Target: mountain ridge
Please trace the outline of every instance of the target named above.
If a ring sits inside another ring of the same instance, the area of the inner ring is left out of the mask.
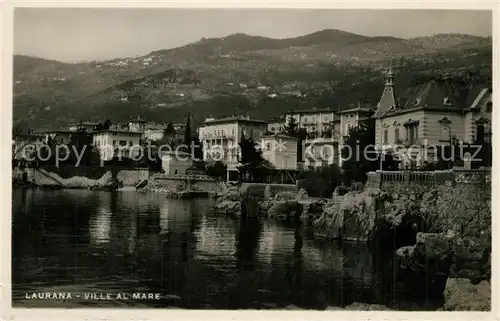
[[[368,37],[334,29],[327,29],[292,38],[275,39],[238,33],[219,38],[208,38],[179,47],[151,52],[145,56],[78,63],[69,63],[23,55],[14,55],[14,122],[31,126],[51,126],[92,116],[113,118],[119,121],[138,112],[151,115],[153,119],[160,117],[179,117],[188,110],[202,118],[209,113],[219,117],[228,112],[237,102],[250,112],[267,117],[266,111],[282,111],[294,104],[307,108],[323,105],[347,104],[346,99],[338,97],[343,95],[353,99],[362,99],[370,103],[376,100],[375,93],[380,90],[383,80],[382,72],[392,58],[402,68],[431,72],[442,68],[463,69],[458,62],[491,72],[491,38],[466,35],[444,34],[406,39],[391,37]],[[412,71],[408,69],[402,77],[412,77]],[[216,107],[216,101],[225,107]]]

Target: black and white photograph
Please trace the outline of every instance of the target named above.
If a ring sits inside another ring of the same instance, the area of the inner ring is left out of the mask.
[[[382,9],[60,7],[17,7],[13,8],[12,66],[11,207],[11,217],[10,288],[12,309],[128,309],[345,311],[492,311],[492,275],[493,47],[493,10]]]

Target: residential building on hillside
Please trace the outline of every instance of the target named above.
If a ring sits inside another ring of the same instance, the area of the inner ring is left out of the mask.
[[[45,144],[45,135],[33,132],[33,131],[27,130],[21,131],[13,132],[12,141],[12,159],[21,159],[25,157],[32,157],[36,149]]]
[[[150,141],[157,141],[163,138],[164,136],[164,132],[167,127],[167,124],[146,123],[145,125],[144,134],[144,138]]]
[[[329,109],[310,109],[312,110],[307,110],[291,111],[285,114],[286,124],[290,118],[294,118],[299,128],[305,128],[308,133],[317,133],[319,137],[323,132],[330,131],[332,126],[336,118],[336,114],[333,110]]]
[[[93,143],[100,153],[101,160],[108,161],[115,157],[118,158],[134,158],[139,157],[140,153],[141,153],[140,144],[142,133],[138,132],[108,129],[96,132],[94,132],[93,139]]]
[[[342,145],[341,141],[337,135],[333,135],[335,136],[325,138],[319,137],[307,139],[303,141],[303,154],[304,166],[307,168],[313,168],[317,167],[326,166],[334,163],[340,165],[341,163],[340,153]]]
[[[97,125],[99,125],[99,122],[84,121],[86,122],[82,122],[70,124],[68,126],[68,130],[71,131],[76,131],[79,129],[85,129],[88,133],[92,132]]]
[[[281,132],[285,125],[285,117],[283,116],[279,116],[277,117],[271,117],[269,118],[269,122],[267,126],[267,130],[269,133],[273,133],[276,134]]]
[[[297,170],[297,145],[298,141],[297,138],[281,134],[276,134],[272,135],[266,135],[261,138],[261,145],[263,157],[271,163],[277,170]]]
[[[216,119],[214,118],[208,118],[204,121],[199,129],[199,138],[203,146],[203,159],[206,161],[215,161],[219,160],[226,164],[230,168],[235,168],[238,164],[240,153],[239,143],[243,134],[247,139],[252,138],[256,143],[260,142],[261,138],[267,130],[267,122],[260,120],[254,119],[248,116],[234,116]]]
[[[414,84],[400,95],[395,94],[393,74],[390,68],[386,76],[385,87],[375,113],[376,123],[376,143],[380,150],[391,150],[403,158],[403,166],[420,166],[435,159],[436,146],[450,145],[453,140],[464,143],[483,142],[491,139],[492,101],[492,89],[486,85],[478,85],[474,87],[464,88],[449,77],[437,78]]]
[[[74,132],[76,131],[60,129],[62,130],[49,130],[40,132],[45,136],[44,142],[45,140],[46,144],[50,139],[54,144],[65,145],[70,143],[72,134],[76,133]]]
[[[358,102],[355,108],[351,108],[344,110],[338,112],[339,118],[339,126],[337,127],[339,130],[338,134],[344,138],[349,136],[349,132],[351,128],[355,128],[359,126],[361,122],[365,120],[370,119],[373,114],[373,110],[368,107],[364,107]]]
[[[145,132],[145,128],[147,121],[146,121],[139,115],[138,114],[137,118],[133,118],[129,120],[128,127],[129,127],[129,131],[143,133]]]

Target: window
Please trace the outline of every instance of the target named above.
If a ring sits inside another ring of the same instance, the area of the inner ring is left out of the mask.
[[[416,123],[412,123],[407,126],[407,135],[409,143],[415,143],[418,138],[418,124]]]
[[[270,151],[271,147],[270,143],[267,143],[266,146],[266,150],[269,151]]]
[[[127,144],[128,143],[124,140],[120,140],[119,142],[119,146],[126,146]]]
[[[133,142],[131,141],[129,141],[129,146],[133,146]]]
[[[395,143],[398,143],[400,141],[400,137],[399,128],[395,128],[394,134],[395,138]]]
[[[232,134],[234,137],[235,133],[235,129],[232,129]]]
[[[386,130],[388,129],[384,130],[383,142],[384,144],[388,144],[388,130]]]
[[[477,124],[476,133],[476,141],[479,142],[484,142],[485,140],[485,128],[484,124],[480,123],[482,124]]]
[[[116,140],[113,140],[112,143],[113,146],[116,146]]]
[[[451,133],[449,129],[449,125],[445,124],[441,124],[440,126],[440,130],[439,139],[441,141],[449,141]]]

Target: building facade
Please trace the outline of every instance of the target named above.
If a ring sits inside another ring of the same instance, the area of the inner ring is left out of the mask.
[[[71,136],[75,133],[75,131],[69,130],[50,130],[46,131],[41,132],[45,137],[44,139],[46,143],[50,140],[51,140],[53,144],[65,145],[69,144],[71,140]]]
[[[376,144],[380,150],[393,152],[403,160],[402,166],[418,167],[436,160],[436,149],[442,146],[448,146],[453,142],[466,143],[483,142],[491,139],[492,101],[492,92],[490,87],[486,85],[464,88],[449,77],[431,79],[411,86],[398,97],[395,92],[392,70],[388,70],[385,87],[375,113],[376,125]]]
[[[138,114],[137,118],[130,119],[128,125],[128,130],[132,132],[144,133],[147,122],[139,115]]]
[[[173,152],[164,152],[160,154],[162,165],[162,169],[166,175],[186,175],[188,170],[193,164],[192,156],[190,153],[178,151]]]
[[[138,132],[114,130],[110,129],[111,130],[106,130],[95,132],[93,136],[93,144],[99,151],[101,160],[108,161],[115,157],[118,158],[139,158],[142,152],[142,147],[140,146],[142,133]]]
[[[76,131],[79,129],[83,129],[88,133],[93,132],[95,127],[100,124],[97,122],[90,122],[86,121],[88,122],[82,122],[73,124],[69,124],[67,128],[68,128],[69,131]]]
[[[285,114],[285,120],[287,124],[292,117],[293,117],[299,128],[303,128],[309,133],[317,133],[318,137],[323,133],[331,130],[333,124],[336,119],[336,114],[333,110],[327,109],[314,109],[310,110],[306,110],[292,111]]]
[[[239,143],[242,137],[248,138],[252,138],[256,143],[260,143],[262,136],[267,132],[267,122],[260,120],[254,119],[248,116],[242,116],[238,117],[234,116],[217,119],[213,118],[207,118],[203,123],[199,129],[199,138],[203,146],[203,159],[208,162],[213,161],[221,161],[230,168],[235,168],[238,164],[240,153]]]
[[[341,161],[340,156],[340,151],[341,147],[340,140],[338,136],[332,136],[334,137],[325,138],[319,137],[315,138],[307,139],[303,141],[303,154],[304,166],[309,169],[323,166],[327,166],[335,163],[340,165]]]
[[[279,116],[281,117],[271,117],[269,118],[269,122],[267,126],[267,129],[268,133],[275,134],[281,133],[284,128],[285,124],[285,117],[283,116]]]
[[[40,134],[28,131],[13,133],[12,140],[12,158],[15,159],[32,158],[37,149],[38,149],[45,144],[45,135]]]
[[[281,134],[276,134],[274,135],[263,136],[261,140],[262,156],[268,161],[278,170],[297,170],[297,145],[298,141],[296,138]]]

